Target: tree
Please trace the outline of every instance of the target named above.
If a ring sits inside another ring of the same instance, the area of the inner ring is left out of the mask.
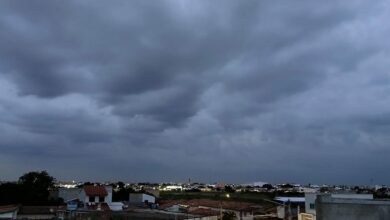
[[[133,188],[129,186],[126,186],[123,182],[119,182],[114,185],[117,186],[116,190],[113,191],[112,200],[115,201],[128,201],[129,199],[129,194],[135,192]]]
[[[236,214],[234,212],[230,211],[225,211],[227,212],[223,212],[223,215],[222,220],[232,220],[236,219]]]
[[[25,174],[19,178],[19,183],[24,193],[24,200],[23,198],[24,203],[31,204],[45,203],[48,201],[49,191],[51,189],[54,187],[55,178],[49,175],[47,171],[34,171]]]
[[[225,185],[225,190],[223,191],[230,193],[234,193],[235,191],[235,189],[231,186],[227,185],[226,187]]]
[[[261,187],[264,188],[266,188],[268,190],[274,189],[274,187],[270,184],[265,184]]]
[[[55,178],[51,177],[46,171],[36,171],[27,173],[20,177],[18,182],[12,183],[8,183],[0,184],[0,204],[13,204],[36,205],[41,205],[58,204],[61,200],[49,200],[49,190],[54,187]]]
[[[9,183],[11,182],[7,183],[0,184],[0,205],[18,204],[19,203],[21,202],[24,196],[22,190],[20,186],[20,184],[14,183]]]

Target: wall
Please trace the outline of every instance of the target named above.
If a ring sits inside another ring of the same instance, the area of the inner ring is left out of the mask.
[[[235,210],[223,209],[213,207],[203,206],[198,206],[198,208],[210,209],[210,210],[226,212],[234,212],[236,216],[236,219],[243,220],[253,220],[254,218],[254,216],[252,212],[246,212],[240,211],[242,212]],[[241,216],[240,214],[241,212]]]
[[[155,203],[155,197],[145,194],[139,193],[138,193],[130,193],[129,196],[129,202],[132,203],[144,203],[146,199],[150,203]]]
[[[112,186],[105,186],[105,188],[108,194],[105,198],[105,202],[108,204],[111,204],[112,202]]]
[[[334,199],[350,199],[367,200],[371,200],[373,199],[373,195],[371,194],[355,194],[351,193],[347,194],[329,194],[311,193],[305,193],[305,213],[311,214],[314,216],[316,216],[316,211],[315,204],[317,196],[329,196]]]
[[[316,220],[316,218],[313,214],[305,213],[300,213],[298,216],[298,220]]]
[[[283,206],[277,206],[277,217],[283,219],[284,219],[285,215],[285,207]]]
[[[55,214],[36,214],[38,215],[30,214],[21,214],[19,215],[18,213],[18,219],[30,219],[28,220],[37,219],[41,220],[46,219],[53,219],[55,218]]]
[[[130,193],[129,196],[129,202],[132,203],[140,203],[144,202],[142,200],[142,194],[138,193]]]
[[[344,199],[355,199],[372,200],[373,198],[373,194],[354,194],[350,193],[352,194],[331,194],[332,199],[333,198]]]
[[[0,215],[0,219],[16,219],[17,212],[15,210],[14,212],[10,212],[2,213]]]
[[[74,199],[80,199],[79,196],[79,195],[82,190],[83,189],[77,188],[59,188],[58,191],[58,197],[63,199],[65,202]]]
[[[318,196],[316,202],[316,216],[317,220],[381,220],[385,220],[390,219],[390,201],[378,200],[351,199],[343,199],[331,198],[331,196]]]
[[[316,213],[315,206],[315,202],[317,195],[316,193],[306,193],[305,196],[305,213],[307,213],[315,215]],[[315,208],[311,208],[310,205],[311,203],[314,207]]]
[[[121,202],[111,202],[113,203],[109,204],[110,209],[113,211],[119,211],[123,210],[123,208],[124,204]]]
[[[200,217],[190,218],[187,220],[218,220],[218,217],[220,216],[207,216],[205,217]]]
[[[144,203],[147,199],[148,203],[155,203],[155,197],[145,194],[142,194],[142,200]]]

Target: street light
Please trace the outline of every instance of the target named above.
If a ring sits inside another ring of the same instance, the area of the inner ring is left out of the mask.
[[[222,220],[223,216],[222,209],[222,205],[221,196],[220,198],[220,202],[219,200],[220,204],[220,217]],[[230,194],[225,194],[225,196],[228,200],[230,198]]]

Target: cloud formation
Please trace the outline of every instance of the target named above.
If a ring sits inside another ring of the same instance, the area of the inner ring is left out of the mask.
[[[187,180],[245,182],[259,180],[275,182],[285,181],[307,183],[389,183],[390,179],[382,174],[390,164],[384,155],[389,154],[390,102],[389,47],[386,40],[390,30],[383,22],[388,20],[389,4],[385,1],[369,2],[359,1],[314,3],[310,1],[292,2],[251,1],[171,1],[116,1],[108,3],[101,1],[1,1],[0,6],[0,150],[0,173],[3,179],[12,179],[29,170],[46,169],[59,179],[147,181],[183,181]]]

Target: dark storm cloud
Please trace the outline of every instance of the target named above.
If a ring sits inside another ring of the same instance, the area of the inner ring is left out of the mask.
[[[116,1],[108,3],[97,1],[2,1],[0,5],[0,85],[0,168],[0,172],[9,178],[17,177],[6,170],[11,169],[20,174],[31,168],[51,170],[59,178],[75,178],[139,180],[181,180],[189,178],[210,181],[224,180],[238,182],[255,180],[313,182],[366,182],[370,177],[386,183],[390,180],[378,174],[388,165],[385,160],[375,161],[375,155],[387,152],[389,103],[388,47],[384,42],[390,30],[381,23],[387,19],[389,7],[385,2],[367,3],[359,1],[315,3],[310,1],[292,2],[250,1],[241,2],[231,1]],[[356,167],[371,173],[371,177],[354,171]],[[87,167],[93,167],[104,172],[93,172]],[[62,167],[70,167],[78,172],[70,172]],[[29,165],[14,162],[23,160]]]

